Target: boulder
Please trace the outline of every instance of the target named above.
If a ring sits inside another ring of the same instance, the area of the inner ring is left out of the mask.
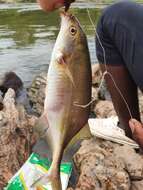
[[[92,67],[92,85],[95,87],[99,86],[102,76],[102,72],[101,72],[99,64],[93,64]]]
[[[3,102],[3,108],[0,112],[0,165],[0,189],[3,189],[6,184],[9,180],[19,169],[27,159],[30,155],[32,146],[35,142],[36,141],[36,137],[33,132],[33,125],[34,125],[37,118],[33,116],[29,116],[25,113],[25,109],[22,105],[16,106],[15,103],[15,92],[11,89],[9,89],[4,98]]]
[[[46,73],[42,73],[37,76],[36,76],[28,90],[28,96],[30,101],[32,105],[32,108],[35,114],[37,114],[39,116],[42,114],[44,106],[45,95],[45,91],[47,78],[47,73],[45,72]]]
[[[95,105],[94,109],[94,112],[97,118],[105,118],[113,116],[116,116],[116,113],[112,102],[107,100],[103,101],[104,100],[102,100],[98,101],[99,102]]]
[[[136,153],[136,151],[127,145],[120,145],[109,141],[105,141],[101,139],[97,138],[91,138],[91,139],[83,141],[80,148],[74,157],[74,161],[77,169],[80,175],[75,189],[78,190],[142,190],[143,186],[143,156]]]

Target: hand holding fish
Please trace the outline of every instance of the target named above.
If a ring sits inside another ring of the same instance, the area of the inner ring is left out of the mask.
[[[71,3],[75,1],[76,0],[37,0],[43,10],[47,12],[52,11],[61,7],[65,6],[65,10],[66,12],[69,8]]]

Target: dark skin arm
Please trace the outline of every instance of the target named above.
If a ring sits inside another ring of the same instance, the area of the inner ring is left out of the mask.
[[[54,11],[54,10],[65,6],[65,11],[67,11],[68,10],[70,6],[75,0],[37,0],[37,1],[40,5],[42,9],[46,12]],[[129,126],[132,132],[133,137],[141,147],[143,150],[143,124],[142,124],[138,121],[134,119],[131,119],[129,122]]]

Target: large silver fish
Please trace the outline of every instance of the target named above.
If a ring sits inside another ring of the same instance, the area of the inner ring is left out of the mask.
[[[80,25],[78,20],[72,15],[68,13],[61,13],[61,28],[55,44],[48,72],[46,92],[46,97],[44,107],[44,112],[42,116],[37,125],[37,130],[44,136],[51,148],[52,152],[52,163],[49,171],[36,185],[50,180],[52,184],[52,190],[61,190],[60,171],[60,165],[63,154],[65,149],[71,140],[84,126],[87,122],[89,115],[90,111],[90,107],[83,108],[76,105],[84,105],[88,104],[91,100],[91,65],[87,41],[86,37]]]

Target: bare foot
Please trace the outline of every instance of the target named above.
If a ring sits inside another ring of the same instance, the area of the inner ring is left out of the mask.
[[[142,149],[143,149],[143,124],[135,119],[132,119],[129,121],[129,125],[131,129],[133,136],[134,140],[139,144]]]

